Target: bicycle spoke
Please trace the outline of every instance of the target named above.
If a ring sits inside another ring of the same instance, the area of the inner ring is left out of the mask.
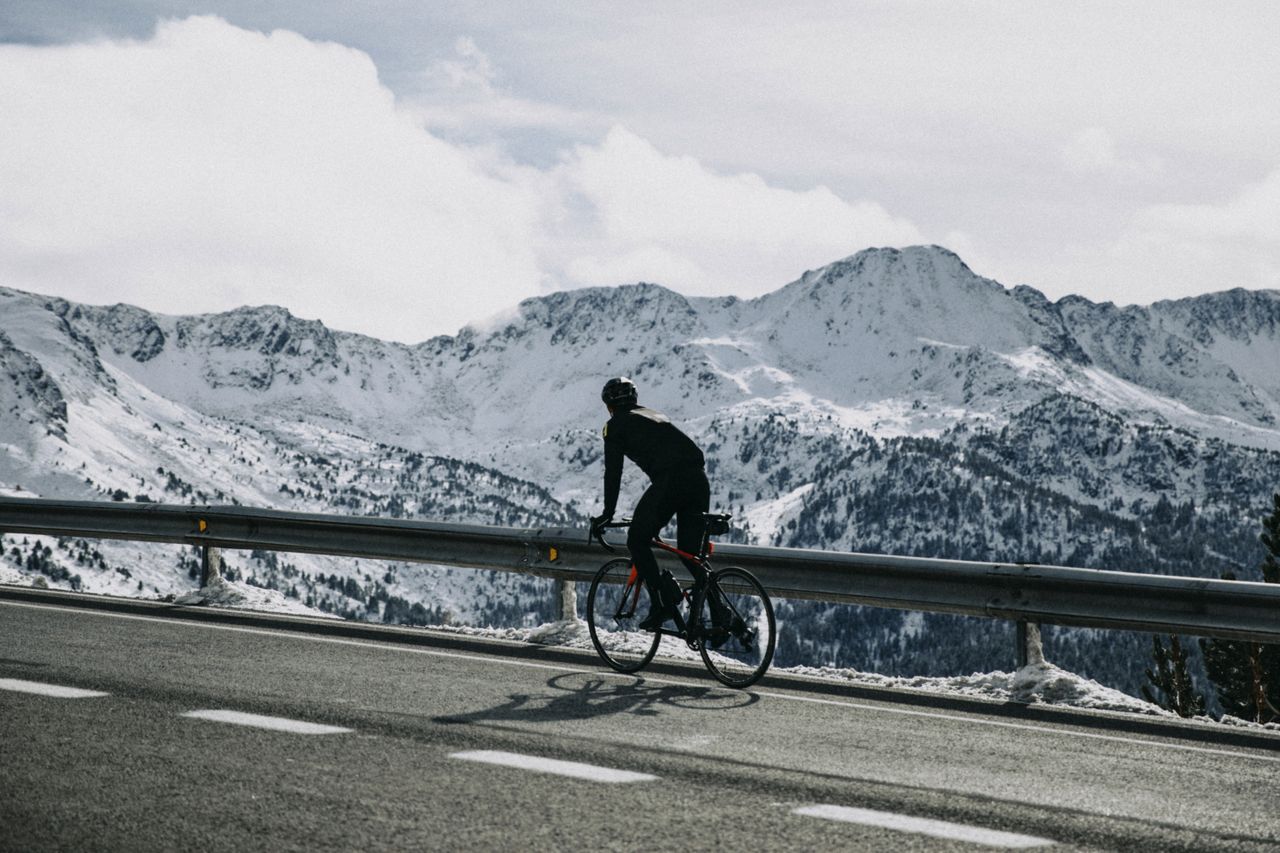
[[[704,663],[716,678],[726,684],[739,688],[749,686],[762,676],[771,662],[776,641],[776,627],[771,603],[764,589],[752,575],[740,568],[728,568],[715,573],[714,584],[709,588],[701,619],[707,634],[701,651]]]
[[[661,638],[657,633],[639,630],[638,623],[647,615],[649,601],[646,586],[636,578],[629,560],[619,559],[606,563],[593,579],[587,599],[587,622],[593,645],[608,665],[621,672],[633,672],[645,666],[655,654]]]

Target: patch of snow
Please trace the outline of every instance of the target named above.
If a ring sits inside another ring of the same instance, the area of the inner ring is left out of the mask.
[[[1219,720],[1215,721],[1208,717],[1204,716],[1196,717],[1195,720],[1203,722],[1214,722],[1233,727],[1242,728],[1257,729],[1280,732],[1280,723],[1273,722],[1262,724],[1246,720],[1225,714]]]
[[[1224,415],[1198,411],[1180,400],[1155,392],[1095,367],[1088,367],[1080,371],[1080,378],[1065,379],[1061,390],[1092,401],[1109,410],[1128,415],[1131,420],[1145,415],[1148,423],[1166,423],[1193,430],[1201,435],[1217,437],[1229,442],[1251,447],[1280,450],[1280,431],[1252,425]]]
[[[1077,387],[1069,389],[1110,409],[1136,409],[1160,415],[1171,420],[1195,416],[1199,414],[1179,401],[1142,387],[1095,367],[1087,367],[1082,370],[1084,382],[1071,383]]]
[[[22,573],[0,561],[0,585],[23,586],[29,586],[30,582]]]
[[[173,603],[181,605],[238,608],[296,615],[316,616],[336,619],[340,617],[310,608],[278,591],[230,581],[216,576],[208,586],[178,596]]]
[[[843,427],[856,429],[882,439],[912,436],[934,438],[964,419],[977,422],[989,419],[988,414],[953,406],[939,406],[935,400],[932,408],[921,409],[916,407],[916,399],[887,398],[856,406],[845,406],[815,401],[813,406],[820,411],[829,410]],[[930,401],[922,399],[922,403],[928,406]]]
[[[1012,366],[1022,378],[1035,378],[1046,381],[1058,382],[1065,378],[1064,372],[1051,356],[1039,346],[1033,346],[1008,354],[996,353],[997,357]]]
[[[903,618],[900,630],[900,642],[904,644],[910,639],[914,639],[922,634],[925,628],[925,613],[918,611],[907,611],[903,614]]]
[[[745,351],[751,351],[758,348],[754,341],[746,338],[737,338],[726,336],[710,337],[693,338],[688,341],[689,345],[708,347],[708,346],[733,348]]]
[[[919,342],[929,346],[959,350],[967,350],[971,347],[967,345],[951,343],[920,336],[915,339]]]
[[[797,488],[777,499],[760,503],[747,508],[743,518],[753,531],[771,532],[777,530],[783,518],[802,509],[804,497],[812,491],[815,484],[809,483]]]
[[[804,676],[838,680],[873,687],[882,687],[985,698],[1030,704],[1035,703],[1171,717],[1177,716],[1157,706],[1061,669],[1049,663],[1027,665],[1013,673],[995,672],[952,677],[892,677],[828,667],[792,667],[780,671]]]
[[[576,620],[546,623],[533,628],[500,628],[480,626],[454,625],[439,625],[427,626],[429,630],[483,638],[575,648],[590,648],[591,644],[586,623]]]

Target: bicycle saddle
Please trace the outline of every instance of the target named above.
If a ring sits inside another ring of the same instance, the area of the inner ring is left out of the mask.
[[[729,532],[730,526],[731,514],[726,514],[704,513],[704,521],[708,535],[717,535]]]

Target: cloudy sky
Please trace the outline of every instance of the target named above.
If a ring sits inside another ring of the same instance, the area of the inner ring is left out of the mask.
[[[651,3],[242,0],[3,0],[0,17],[0,284],[94,303],[129,302],[171,314],[273,302],[333,326],[413,343],[498,313],[530,295],[572,287],[652,280],[688,294],[759,295],[864,247],[939,243],[956,251],[978,272],[1009,285],[1028,283],[1047,293],[1137,304],[1233,287],[1280,288],[1280,4],[1264,2],[751,2]]]

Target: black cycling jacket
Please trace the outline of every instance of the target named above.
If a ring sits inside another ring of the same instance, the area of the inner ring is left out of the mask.
[[[655,482],[673,472],[692,469],[701,471],[705,463],[704,454],[692,440],[671,423],[665,415],[643,406],[615,408],[613,415],[604,427],[605,453],[605,516],[614,514],[619,493],[624,456],[632,460]]]

